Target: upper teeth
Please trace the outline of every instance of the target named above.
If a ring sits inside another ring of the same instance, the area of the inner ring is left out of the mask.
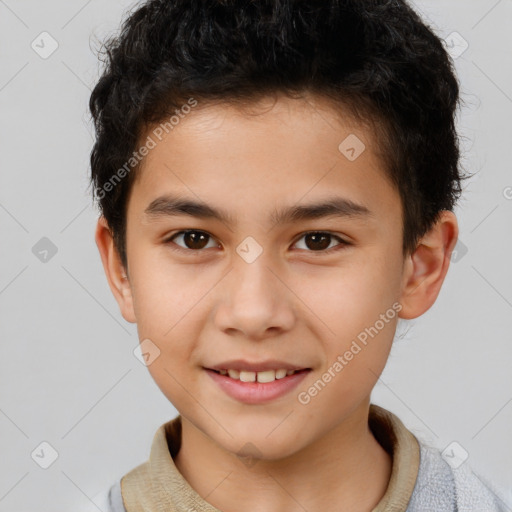
[[[295,373],[295,370],[289,370],[283,369],[262,371],[258,372],[248,371],[240,371],[233,369],[227,370],[220,370],[219,373],[223,375],[229,375],[230,378],[244,382],[255,382],[266,383],[274,381],[276,379],[281,379],[288,375]]]

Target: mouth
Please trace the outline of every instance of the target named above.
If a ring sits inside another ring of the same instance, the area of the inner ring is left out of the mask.
[[[204,368],[207,370],[229,378],[236,381],[251,383],[257,382],[260,383],[269,383],[286,378],[299,373],[304,373],[310,371],[312,368],[294,369],[288,369],[284,368],[272,369],[261,371],[254,371],[234,369],[224,369],[216,370],[218,369]]]
[[[225,368],[203,368],[219,389],[232,399],[250,405],[265,404],[289,394],[304,381],[311,368],[283,368],[279,365],[274,369],[265,369],[257,371],[245,369]]]

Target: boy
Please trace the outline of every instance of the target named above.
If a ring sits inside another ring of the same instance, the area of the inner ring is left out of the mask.
[[[399,320],[416,318],[433,306],[444,280],[459,231],[453,208],[462,188],[455,120],[459,86],[442,43],[403,0],[332,0],[318,3],[287,0],[148,0],[128,17],[121,33],[107,44],[107,67],[89,101],[98,136],[91,155],[92,183],[102,211],[95,235],[109,284],[125,320],[136,323],[145,360],[153,379],[180,413],[156,431],[148,461],[130,471],[110,489],[108,508],[112,511],[294,511],[505,511],[491,491],[464,465],[454,471],[437,451],[416,438],[393,413],[370,403],[370,393],[384,368]]]

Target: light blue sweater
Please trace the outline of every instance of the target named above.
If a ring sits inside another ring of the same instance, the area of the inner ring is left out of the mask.
[[[493,491],[490,485],[484,482],[471,469],[466,463],[456,469],[452,468],[443,458],[438,450],[419,441],[420,447],[420,464],[416,483],[408,507],[405,511],[394,508],[389,508],[389,512],[512,512],[512,508],[508,506]],[[126,512],[121,495],[120,481],[117,481],[102,498],[102,503],[97,503],[103,512]]]
[[[512,512],[512,506],[504,502],[493,489],[490,483],[483,481],[466,462],[460,465],[448,463],[438,449],[430,446],[412,433],[395,414],[375,404],[370,404],[368,423],[376,439],[392,457],[392,471],[387,491],[373,512]],[[124,497],[130,512],[188,512],[192,509],[199,512],[217,512],[216,508],[202,499],[183,477],[174,463],[174,458],[180,449],[182,432],[180,415],[162,425],[154,435],[149,460],[135,468],[123,477],[127,487]],[[101,502],[97,503],[103,512],[126,512],[121,491],[121,478],[101,497]]]

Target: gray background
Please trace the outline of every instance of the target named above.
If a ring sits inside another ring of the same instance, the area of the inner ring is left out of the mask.
[[[114,481],[147,458],[155,429],[177,414],[132,352],[138,343],[136,327],[124,321],[108,287],[93,236],[97,215],[86,190],[93,133],[86,105],[100,66],[90,46],[119,26],[123,12],[137,4],[123,0],[45,0],[0,0],[0,143],[1,147],[0,220],[0,330],[2,353],[0,365],[0,511],[100,510],[93,503]],[[466,105],[459,116],[459,129],[463,139],[463,166],[477,175],[466,184],[465,194],[457,210],[461,244],[436,304],[422,317],[404,324],[403,338],[397,339],[387,366],[373,394],[373,401],[395,412],[414,433],[442,450],[455,440],[470,454],[467,463],[484,479],[494,482],[501,497],[512,510],[512,335],[512,176],[510,159],[512,100],[512,0],[432,0],[413,3],[444,40],[456,30],[470,46],[455,60]],[[45,30],[59,43],[56,51],[44,60],[30,45]],[[47,469],[42,469],[31,456],[44,440],[58,452],[58,459]],[[46,236],[57,249],[56,254],[36,253],[49,245]]]

